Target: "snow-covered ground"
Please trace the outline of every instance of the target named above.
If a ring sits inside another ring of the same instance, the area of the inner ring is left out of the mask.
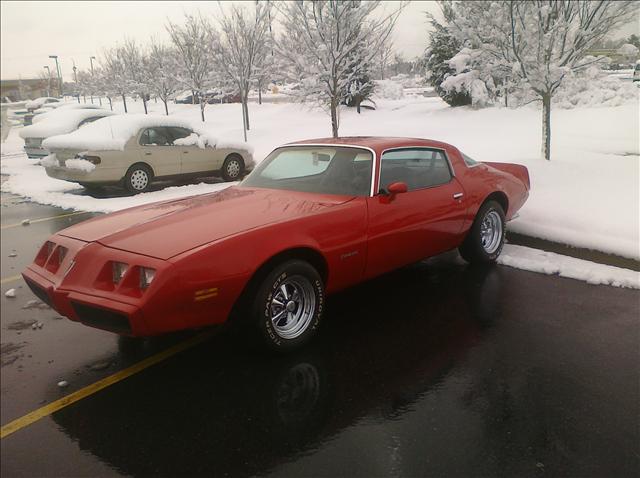
[[[450,108],[439,99],[412,96],[394,100],[378,99],[376,111],[363,110],[361,116],[351,109],[344,109],[341,114],[340,135],[388,135],[433,138],[454,144],[468,155],[480,161],[514,162],[526,165],[530,171],[532,188],[529,200],[520,213],[520,217],[509,224],[510,230],[531,236],[640,260],[640,114],[637,100],[614,107],[595,107],[566,110],[557,109],[552,112],[552,162],[540,159],[541,112],[534,106],[517,109],[493,108],[475,110],[468,107]],[[27,197],[37,202],[75,209],[109,212],[136,204],[206,192],[224,187],[219,184],[202,184],[173,187],[132,197],[96,199],[66,193],[71,190],[78,189],[77,185],[48,178],[41,166],[21,154],[22,141],[17,136],[17,130],[12,130],[6,143],[2,145],[2,174],[9,175],[1,189]],[[258,162],[279,144],[295,140],[327,136],[331,130],[328,116],[321,110],[300,104],[250,104],[251,129],[249,139]],[[207,126],[217,137],[232,141],[242,140],[242,126],[240,104],[208,105],[206,109]],[[170,105],[170,114],[197,121],[200,115],[198,105]],[[129,111],[141,112],[142,102],[129,102]],[[151,111],[162,112],[163,104],[150,102]]]

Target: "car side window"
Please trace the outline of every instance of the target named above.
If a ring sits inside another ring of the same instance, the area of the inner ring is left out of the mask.
[[[411,148],[388,151],[381,156],[380,188],[386,190],[390,184],[401,181],[405,183],[409,191],[437,186],[447,183],[453,178],[444,151],[425,148],[416,149]]]
[[[185,128],[177,127],[167,127],[169,128],[165,128],[169,131],[171,138],[172,142],[176,140],[177,139],[185,138],[191,135],[192,133],[193,132]]]
[[[173,141],[170,136],[167,128],[157,127],[155,128],[147,128],[142,134],[140,138],[140,144],[150,146],[165,146],[172,145]]]

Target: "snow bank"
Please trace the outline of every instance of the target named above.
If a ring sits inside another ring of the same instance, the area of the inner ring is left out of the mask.
[[[506,244],[498,260],[500,264],[529,271],[586,281],[591,284],[601,284],[627,288],[640,289],[640,272],[601,264],[526,247]]]
[[[45,120],[29,126],[24,127],[19,134],[21,138],[46,138],[71,132],[77,129],[79,124],[85,119],[98,116],[106,117],[116,115],[112,112],[107,110],[83,109],[68,109],[63,110],[58,110],[54,113],[47,113]]]

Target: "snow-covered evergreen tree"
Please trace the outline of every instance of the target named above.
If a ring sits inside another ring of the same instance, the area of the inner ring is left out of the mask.
[[[277,48],[290,79],[300,83],[299,98],[303,101],[315,101],[327,109],[331,117],[331,128],[333,137],[337,137],[339,130],[339,106],[348,94],[350,82],[360,75],[364,67],[371,64],[389,38],[402,5],[388,15],[372,15],[381,6],[379,1],[364,2],[329,0],[320,0],[315,2],[304,1],[286,2],[280,5],[279,9],[283,31],[277,43]],[[361,54],[353,55],[360,48]]]

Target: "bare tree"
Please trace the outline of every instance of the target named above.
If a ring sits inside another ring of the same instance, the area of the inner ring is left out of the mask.
[[[385,73],[389,64],[392,60],[394,55],[394,46],[392,41],[390,38],[386,41],[385,41],[379,50],[378,58],[380,71],[380,79],[383,80],[385,79]]]
[[[304,101],[313,100],[318,102],[328,109],[331,117],[332,135],[337,138],[339,129],[339,106],[347,94],[351,79],[360,75],[364,64],[370,64],[378,55],[390,36],[403,4],[388,15],[376,16],[372,15],[380,5],[380,1],[362,2],[350,2],[331,0],[322,0],[311,2],[287,2],[279,6],[284,31],[278,42],[278,50],[287,68],[290,78],[301,82],[300,94]],[[358,48],[363,52],[359,55],[353,54]]]
[[[185,17],[185,24],[181,26],[169,21],[166,28],[178,53],[180,67],[176,73],[176,80],[192,91],[194,101],[197,94],[200,105],[202,121],[205,121],[204,111],[207,100],[208,92],[212,86],[212,82],[215,71],[213,58],[210,47],[213,43],[214,30],[209,22],[200,15],[187,15]]]
[[[148,77],[145,70],[146,60],[146,53],[133,39],[126,39],[121,49],[121,53],[127,80],[128,78],[128,89],[131,94],[137,95],[142,98],[145,114],[148,114],[147,102],[148,92]]]
[[[176,79],[175,74],[179,63],[177,50],[166,45],[161,44],[152,39],[150,43],[148,54],[145,58],[145,72],[147,88],[150,91],[164,103],[166,116],[169,114],[168,107],[168,99],[179,90],[180,85]]]
[[[126,95],[129,91],[130,84],[126,73],[126,69],[124,59],[124,53],[122,47],[118,46],[104,51],[102,62],[103,66],[101,78],[103,82],[107,96],[111,104],[111,96],[115,94],[122,97],[125,113],[128,112],[126,100]]]
[[[243,119],[246,129],[250,129],[248,109],[248,95],[253,80],[258,80],[261,67],[265,64],[271,47],[270,24],[270,4],[266,2],[256,3],[253,14],[246,9],[232,4],[228,12],[222,12],[219,21],[221,33],[212,46],[217,68],[227,80],[231,81],[240,93],[243,113]]]

